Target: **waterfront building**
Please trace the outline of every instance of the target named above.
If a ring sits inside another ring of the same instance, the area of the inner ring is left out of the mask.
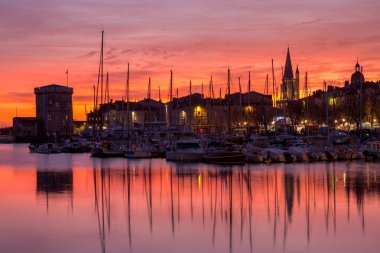
[[[43,125],[41,121],[40,121],[34,117],[14,117],[13,120],[13,135],[16,142],[20,142],[35,141],[38,137],[42,135],[41,130],[43,129]]]
[[[200,133],[210,133],[223,132],[227,131],[228,125],[228,102],[230,105],[231,125],[235,128],[245,128],[249,126],[261,124],[263,118],[271,122],[270,113],[272,106],[272,95],[265,95],[252,91],[248,93],[235,93],[223,98],[204,98],[202,94],[198,93],[194,93],[190,95],[178,98],[173,98],[173,101],[165,104],[160,101],[156,101],[152,99],[146,99],[136,102],[129,102],[129,114],[127,117],[127,103],[124,101],[111,101],[101,105],[99,111],[87,113],[88,126],[92,126],[95,119],[97,116],[98,127],[104,130],[108,128],[126,128],[129,117],[130,126],[145,128],[159,128],[165,126],[178,127]]]
[[[96,117],[97,127],[100,128],[106,129],[108,128],[127,127],[128,121],[131,126],[135,125],[139,125],[142,127],[150,125],[148,124],[161,123],[165,123],[166,118],[165,111],[165,105],[161,101],[157,101],[152,99],[146,99],[136,102],[129,102],[129,116],[127,116],[128,106],[127,102],[122,100],[110,101],[109,103],[101,104],[100,109],[94,112],[92,110],[87,116],[87,120],[88,126],[93,126]]]
[[[261,124],[263,114],[270,111],[272,108],[272,95],[265,95],[252,91],[248,93],[236,93],[229,95],[231,96],[226,95],[225,98],[204,98],[202,94],[197,93],[177,99],[173,99],[172,103],[167,105],[172,107],[173,121],[173,125],[182,126],[198,133],[209,133],[226,132],[228,129],[228,109],[230,106],[230,123],[233,128],[246,128],[250,126]]]
[[[54,84],[49,85],[35,88],[34,91],[36,98],[36,118],[44,123],[43,124],[44,132],[47,134],[55,134],[63,136],[71,135],[73,132],[73,117],[72,100],[73,88]]]

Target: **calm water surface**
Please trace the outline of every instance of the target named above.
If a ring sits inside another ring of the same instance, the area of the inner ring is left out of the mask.
[[[0,252],[40,252],[201,252],[379,252],[380,216],[380,163],[356,162],[297,164],[252,165],[224,167],[201,164],[176,164],[160,160],[94,159],[87,154],[64,154],[52,155],[30,154],[26,145],[0,145]]]

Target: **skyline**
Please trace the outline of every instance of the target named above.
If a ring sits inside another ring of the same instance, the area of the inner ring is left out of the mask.
[[[375,0],[367,0],[360,2],[348,0],[322,1],[317,2],[294,0],[290,2],[270,0],[266,2],[242,0],[233,2],[212,0],[205,2],[197,0],[190,2],[173,0],[162,2],[147,0],[131,3],[115,0],[106,2],[85,0],[60,2],[37,0],[32,5],[24,0],[0,0],[1,37],[0,46],[2,58],[0,65],[2,84],[0,110],[3,116],[0,120],[0,126],[11,125],[12,117],[16,116],[16,106],[18,116],[35,116],[33,88],[54,83],[66,86],[66,70],[69,69],[69,86],[74,87],[74,119],[84,119],[84,104],[89,112],[92,107],[92,86],[96,84],[96,79],[100,49],[101,29],[105,30],[105,71],[110,71],[110,91],[112,99],[121,99],[125,91],[125,78],[128,61],[131,69],[131,100],[147,97],[148,77],[152,77],[152,97],[157,98],[159,85],[163,99],[167,96],[171,68],[174,73],[174,91],[178,87],[180,96],[188,95],[188,84],[191,79],[194,92],[199,92],[202,81],[206,89],[211,74],[217,89],[226,86],[228,65],[232,68],[232,93],[238,90],[237,77],[241,75],[243,91],[246,90],[249,69],[251,71],[252,89],[263,94],[266,74],[271,75],[271,59],[274,58],[277,87],[281,82],[281,66],[284,66],[287,48],[290,44],[293,69],[298,63],[300,71],[300,90],[303,90],[304,76],[307,70],[311,89],[321,88],[323,80],[336,85],[341,85],[352,76],[357,57],[364,70],[366,80],[378,80],[380,72],[379,63],[380,36],[376,33],[380,18],[376,16],[380,3]]]

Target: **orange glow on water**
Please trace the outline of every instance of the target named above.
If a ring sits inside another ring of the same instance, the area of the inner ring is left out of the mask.
[[[295,250],[318,252],[333,250],[337,252],[356,252],[359,247],[368,253],[377,246],[377,237],[380,225],[378,215],[380,203],[379,172],[375,163],[333,163],[253,165],[226,167],[213,166],[204,164],[182,164],[168,163],[161,159],[147,160],[109,159],[102,160],[89,158],[88,154],[68,155],[64,154],[52,155],[27,154],[26,145],[2,145],[0,151],[6,155],[0,165],[0,215],[8,218],[1,224],[7,232],[0,240],[0,244],[19,253],[23,248],[38,247],[34,241],[24,240],[23,244],[15,243],[18,237],[29,238],[33,236],[48,236],[50,243],[38,252],[49,252],[58,245],[70,251],[77,251],[74,241],[81,240],[82,249],[115,251],[114,247],[127,250],[131,247],[136,251],[176,252],[184,247],[206,252],[240,252],[255,249],[265,252],[279,247],[291,252]],[[17,154],[21,157],[17,160],[11,158]]]

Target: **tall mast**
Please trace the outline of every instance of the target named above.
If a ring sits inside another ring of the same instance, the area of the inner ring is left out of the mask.
[[[148,131],[150,135],[151,121],[151,79],[149,76],[148,91],[148,97],[147,99],[149,111],[148,120],[149,125],[148,126]]]
[[[248,81],[248,85],[247,92],[250,93],[251,91],[251,71],[249,71]]]
[[[100,104],[104,104],[103,98],[104,90],[104,73],[103,69],[104,59],[104,31],[102,31],[102,35],[101,50],[101,59],[100,72],[100,76],[101,82],[100,80],[101,88],[101,95]],[[104,121],[103,117],[103,113],[101,112],[100,111],[101,115],[101,130],[103,127]]]
[[[104,103],[103,98],[104,87],[103,82],[103,76],[104,78],[103,73],[104,75],[103,68],[103,61],[104,61],[103,57],[104,51],[103,52],[104,42],[104,31],[102,31],[102,35],[101,50],[101,58],[100,62],[101,60],[100,71],[100,75],[101,83],[100,81],[101,87],[101,95],[100,104],[103,104]]]
[[[242,121],[242,93],[241,82],[241,78],[239,75],[238,79],[239,91],[239,106],[240,116],[239,114],[240,118],[239,121]]]
[[[192,106],[192,82],[190,79],[189,88],[189,100],[190,110]],[[190,114],[189,121],[190,130],[192,131],[192,114]]]
[[[95,126],[94,126],[96,129],[96,123],[100,123],[101,127],[103,122],[103,117],[100,111],[100,105],[98,108],[98,104],[102,104],[102,100],[103,82],[103,77],[102,73],[103,69],[103,47],[104,31],[102,31],[101,47],[99,64],[97,82],[96,91],[94,95],[95,96],[94,109],[94,115],[95,119],[94,122]],[[99,102],[99,90],[101,84],[101,98],[100,103]],[[95,130],[94,133],[95,135]]]
[[[148,86],[147,99],[151,99],[151,77],[149,77]]]
[[[309,100],[308,83],[308,74],[306,71],[305,76],[305,95],[304,93],[306,100],[306,112],[305,121],[306,119],[308,124],[309,120]],[[307,133],[309,136],[309,129],[307,129]]]
[[[169,119],[168,118],[169,127],[173,126],[172,125],[171,119],[172,109],[172,95],[173,89],[172,91],[173,87],[173,73],[171,69],[170,74],[170,78],[169,95],[169,108],[168,112],[170,113],[168,113]]]
[[[272,78],[273,78],[272,82],[273,90],[272,88],[273,92],[272,97],[273,99],[274,107],[276,107],[276,101],[275,86],[275,80],[274,65],[274,61],[272,58]]]
[[[107,71],[106,75],[106,79],[105,96],[105,101],[107,104],[107,129],[109,133],[110,129],[109,131],[110,117],[110,107],[109,90],[109,75]]]
[[[230,68],[228,68],[228,77],[227,86],[227,90],[228,98],[227,96],[228,110],[228,134],[232,133],[231,132],[231,113],[230,96]]]
[[[161,103],[161,98],[160,85],[158,88],[158,94],[159,100]]]
[[[329,136],[329,110],[328,99],[327,88],[327,84],[325,80],[324,82],[324,91],[325,97],[326,112],[325,114],[326,118],[327,132]]]
[[[66,85],[68,88],[68,77],[69,79],[68,74],[69,73],[68,70],[67,68],[66,75]]]
[[[268,95],[269,93],[269,76],[267,73],[266,77],[265,88],[264,94]]]
[[[241,108],[241,95],[242,97],[241,89],[240,76],[238,77],[239,85],[239,94],[240,92],[239,100],[239,104]]]
[[[214,96],[213,93],[214,95],[213,88],[213,79],[211,74],[210,81],[209,90],[209,94],[210,98],[214,98]]]
[[[130,119],[130,99],[129,95],[130,77],[130,73],[129,62],[128,64],[127,71],[126,88],[126,92],[127,108],[127,136],[129,136]]]
[[[250,96],[251,88],[251,71],[249,71],[248,80],[248,85],[247,89],[248,95],[248,104],[250,107],[251,94]]]
[[[96,106],[97,108],[96,103],[96,88],[94,84],[93,87],[93,102],[94,106],[93,113],[93,137],[95,141],[95,134],[96,132],[95,133],[96,125],[97,113],[96,113],[97,111]]]
[[[103,115],[98,115],[101,113],[100,110],[100,105],[98,109],[98,105],[102,103],[103,96],[101,99],[99,104],[99,87],[101,83],[101,93],[100,91],[101,95],[103,91],[103,45],[104,31],[102,31],[102,40],[100,50],[99,64],[98,75],[98,81],[96,87],[95,97],[94,110],[95,119],[94,124],[96,125],[97,122],[100,117],[103,119]],[[104,120],[100,120],[101,125],[103,121]]]

